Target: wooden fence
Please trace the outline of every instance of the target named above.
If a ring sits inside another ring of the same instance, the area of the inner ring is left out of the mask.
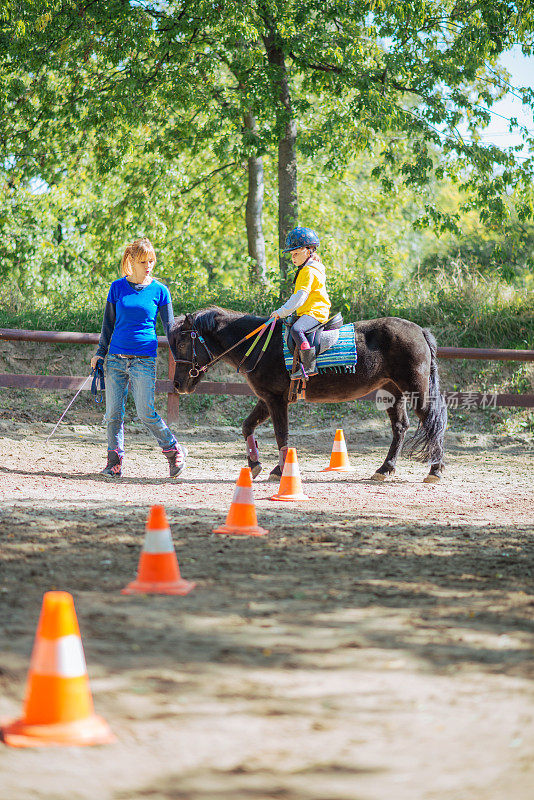
[[[534,394],[496,394],[472,392],[445,392],[446,403],[452,408],[493,407],[517,407],[534,408]],[[86,377],[59,375],[35,375],[0,373],[0,387],[21,389],[28,388],[37,388],[61,391],[79,389]],[[0,329],[0,340],[54,343],[98,344],[100,334],[94,333],[42,331],[34,331],[19,329]],[[440,359],[474,359],[530,362],[534,361],[534,350],[517,350],[439,347],[437,353]],[[254,396],[252,391],[245,382],[202,381],[196,390],[197,394]],[[179,395],[173,392],[174,361],[169,350],[168,380],[156,380],[156,393],[167,393],[167,421],[174,422],[178,419],[179,407]],[[372,392],[358,399],[368,401],[374,400],[377,392]],[[168,348],[168,343],[165,337],[158,337],[158,346]],[[91,388],[87,384],[86,391]]]

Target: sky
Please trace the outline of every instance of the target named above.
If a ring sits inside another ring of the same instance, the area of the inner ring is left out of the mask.
[[[491,107],[491,121],[488,127],[481,131],[482,140],[486,143],[492,143],[500,147],[506,147],[521,144],[521,136],[517,134],[511,134],[508,129],[508,119],[515,117],[519,123],[527,127],[534,137],[534,122],[532,109],[525,106],[516,98],[512,92],[508,92],[506,96]],[[510,73],[509,83],[514,87],[527,87],[534,88],[534,56],[527,57],[522,54],[520,46],[516,46],[501,56],[500,62]],[[522,153],[528,154],[525,148]]]

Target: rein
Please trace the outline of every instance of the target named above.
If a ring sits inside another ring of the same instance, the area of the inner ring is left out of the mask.
[[[253,366],[244,372],[250,373],[257,367],[267,348],[273,333],[277,318],[278,317],[274,317],[269,327],[269,331],[264,343]],[[258,343],[266,329],[262,329],[258,334],[249,348],[237,368],[237,372],[239,372],[240,368],[246,359],[252,352]]]
[[[175,363],[181,363],[190,364],[189,377],[194,378],[205,372],[222,358],[241,344],[249,339],[256,334],[258,335],[252,346],[247,352],[244,358],[239,364],[238,369],[249,354],[254,348],[263,333],[270,324],[267,322],[256,328],[218,356],[214,357],[200,332],[194,326],[192,322],[192,328],[189,332],[191,336],[191,359],[175,359]],[[197,338],[204,347],[211,360],[205,365],[200,367],[197,361],[196,345],[195,343]],[[263,349],[259,355],[262,356],[271,337],[275,325],[271,322],[271,330]],[[258,359],[251,371],[256,367],[260,359]],[[272,322],[276,323],[276,319]]]

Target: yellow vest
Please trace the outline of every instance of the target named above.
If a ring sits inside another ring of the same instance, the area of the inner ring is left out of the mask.
[[[326,287],[324,269],[322,263],[314,259],[302,267],[298,274],[295,285],[295,292],[304,289],[308,294],[306,301],[296,309],[297,316],[308,315],[313,317],[319,322],[325,322],[329,319],[329,315],[331,304]]]

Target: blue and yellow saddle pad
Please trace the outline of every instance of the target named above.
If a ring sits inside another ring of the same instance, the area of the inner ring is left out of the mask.
[[[339,330],[338,342],[317,358],[317,367],[320,372],[354,372],[357,361],[357,352],[355,342],[355,336],[354,325],[351,323],[342,326]],[[283,345],[283,349],[285,364],[286,368],[291,372],[293,361],[293,357],[289,351],[284,336]]]

